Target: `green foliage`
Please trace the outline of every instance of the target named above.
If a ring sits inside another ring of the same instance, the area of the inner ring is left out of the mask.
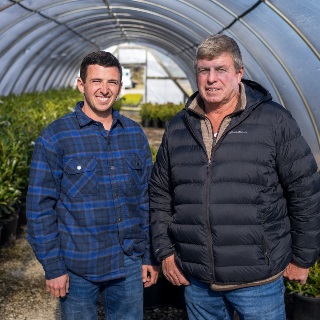
[[[135,106],[139,105],[142,99],[142,94],[141,94],[129,93],[131,94],[126,94],[122,96],[122,104],[124,105]]]
[[[158,112],[158,116],[159,120],[166,122],[168,121],[176,114],[181,110],[182,110],[184,106],[183,104],[177,105],[176,105],[172,103],[168,103],[164,105],[160,105],[159,111]]]
[[[82,94],[77,90],[69,88],[58,90],[51,90],[39,93],[27,93],[19,95],[11,95],[4,97],[0,97],[0,219],[12,214],[15,210],[15,205],[24,199],[27,191],[29,170],[30,163],[32,155],[34,142],[39,134],[46,126],[59,117],[74,110],[76,103],[82,99]]]
[[[147,120],[158,120],[163,122],[167,122],[168,121],[176,114],[181,110],[182,110],[184,106],[183,104],[179,104],[177,105],[170,102],[169,103],[163,104],[159,104],[145,103],[141,105],[140,115],[142,120],[142,121]]]
[[[286,280],[285,283],[286,289],[291,293],[295,293],[293,292],[299,293],[305,296],[314,297],[320,298],[320,257],[315,264],[310,268],[309,273],[306,284],[305,285],[301,285],[300,283]]]
[[[113,109],[114,109],[118,111],[120,111],[120,110],[122,106],[123,101],[121,97],[120,99],[118,99],[115,101],[113,105]]]
[[[157,151],[154,147],[150,146],[151,153],[152,157],[152,162],[154,163],[156,159]]]
[[[26,153],[24,151],[24,140],[17,136],[15,134],[7,123],[1,123],[0,126],[0,188],[0,218],[4,218],[15,211],[15,206],[18,202],[22,193],[22,189],[25,187],[23,177],[27,174],[28,170]]]
[[[150,103],[145,103],[141,105],[140,116],[142,121],[149,119],[147,120],[153,119],[153,110],[158,106]]]

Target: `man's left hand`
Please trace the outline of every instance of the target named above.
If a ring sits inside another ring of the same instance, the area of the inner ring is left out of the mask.
[[[160,267],[158,266],[146,265],[142,265],[142,278],[144,287],[146,288],[151,286],[157,282],[158,278],[159,271]]]
[[[294,263],[292,261],[287,267],[284,272],[284,277],[291,281],[296,281],[301,282],[299,283],[303,285],[306,284],[307,276],[308,278],[309,268],[304,268],[300,267]]]

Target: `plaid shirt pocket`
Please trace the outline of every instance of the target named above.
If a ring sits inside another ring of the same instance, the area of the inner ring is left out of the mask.
[[[97,194],[97,184],[96,169],[97,163],[96,159],[92,158],[80,157],[73,157],[64,159],[63,166],[64,175],[63,175],[61,188],[68,196],[73,197],[80,197],[92,195]]]

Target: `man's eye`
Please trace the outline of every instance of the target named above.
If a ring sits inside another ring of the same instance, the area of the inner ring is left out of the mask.
[[[118,85],[118,81],[109,81],[108,84],[112,86],[117,86]]]
[[[200,74],[205,74],[209,73],[209,69],[199,69],[198,72]]]

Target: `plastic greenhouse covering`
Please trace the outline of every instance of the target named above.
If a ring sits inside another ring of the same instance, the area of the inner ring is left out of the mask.
[[[234,38],[239,44],[242,51],[245,68],[245,77],[259,82],[269,90],[276,101],[280,102],[293,114],[319,163],[320,163],[320,46],[320,0],[267,0],[263,1],[251,0],[82,0],[16,0],[0,0],[0,95],[16,94],[33,91],[41,91],[73,85],[82,59],[89,52],[125,43],[147,46],[154,49],[171,58],[183,71],[189,80],[193,90],[196,90],[193,61],[197,45],[209,34],[224,33]]]

